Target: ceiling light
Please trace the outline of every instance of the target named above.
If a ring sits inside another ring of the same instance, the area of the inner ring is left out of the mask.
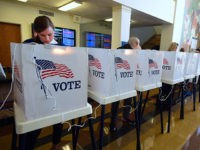
[[[131,20],[130,23],[134,23],[135,21],[136,20]]]
[[[105,21],[110,22],[112,22],[112,18],[107,18],[109,19],[105,19]]]
[[[67,11],[71,9],[75,8],[82,5],[82,3],[74,1],[69,3],[65,5],[64,5],[57,9],[63,11]]]
[[[17,1],[23,2],[27,2],[29,0],[19,0]]]

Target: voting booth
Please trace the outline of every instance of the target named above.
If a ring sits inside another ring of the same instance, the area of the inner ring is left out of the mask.
[[[163,51],[164,55],[163,59],[162,74],[162,82],[169,84],[175,84],[184,81],[184,70],[186,58],[186,53],[182,52],[168,51]]]
[[[135,61],[134,63],[135,57],[135,52],[132,50],[118,50],[102,49],[88,48],[89,67],[88,84],[88,88],[89,90],[103,98],[106,97],[119,95],[127,92],[134,91],[135,91],[135,68],[134,70]]]
[[[194,78],[195,75],[197,70],[195,69],[197,69],[198,55],[197,53],[190,53],[186,52],[186,61],[184,71],[184,77],[185,79],[189,79]]]
[[[140,91],[144,91],[158,87],[161,87],[162,84],[161,83],[162,65],[163,53],[158,51],[152,50],[137,50],[136,53],[136,90]]]
[[[198,52],[197,54],[197,60],[196,71],[195,75],[198,76],[200,75],[200,54]]]
[[[16,104],[24,113],[26,119],[30,120],[59,113],[65,112],[87,106],[87,92],[88,70],[88,57],[86,48],[76,48],[56,46],[51,45],[29,44],[20,44],[12,43],[11,48],[12,60],[14,64],[14,96]]]

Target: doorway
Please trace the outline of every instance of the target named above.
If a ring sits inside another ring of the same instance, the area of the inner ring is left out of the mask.
[[[19,43],[21,42],[21,28],[20,24],[16,24],[6,23],[0,22],[0,63],[1,63],[3,67],[11,67],[11,59],[10,46],[10,42],[14,42]]]

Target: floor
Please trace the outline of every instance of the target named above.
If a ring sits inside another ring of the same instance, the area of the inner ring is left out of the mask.
[[[160,126],[160,118],[159,114],[155,110],[155,100],[148,100],[141,129],[141,144],[142,150],[177,150],[181,149],[188,150],[193,150],[200,149],[200,140],[198,127],[200,126],[200,104],[198,101],[198,95],[197,98],[196,107],[196,111],[192,111],[193,105],[192,100],[192,96],[186,98],[185,107],[185,116],[184,120],[179,120],[180,110],[180,103],[177,104],[172,107],[171,129],[171,133],[166,133],[167,121],[167,111],[164,112],[165,129],[165,133],[161,135]],[[117,123],[118,131],[114,133],[109,133],[110,111],[110,104],[106,108],[106,116],[104,132],[105,138],[103,150],[107,150],[113,150],[111,149],[120,150],[136,150],[136,132],[134,124],[126,123],[122,121],[121,116],[122,107],[123,103],[120,103],[120,109],[119,118]],[[9,150],[11,146],[12,130],[12,125],[9,123],[3,123],[9,125],[4,125],[0,127],[0,150]],[[41,134],[36,145],[36,150],[47,150],[51,149],[51,135],[52,131],[51,126],[43,129]],[[77,148],[79,150],[87,150],[91,149],[90,138],[88,129],[87,125],[80,130],[79,138]],[[68,133],[68,126],[66,123],[64,126],[62,141],[60,145],[60,149],[67,150],[71,150],[71,137],[70,130]],[[100,127],[99,122],[100,107],[97,110],[97,117],[94,121],[94,125],[95,135],[97,143],[99,135],[98,132]],[[5,110],[0,112],[0,116],[4,114],[8,115],[12,115],[12,110]],[[94,108],[99,105],[93,102],[93,106]]]

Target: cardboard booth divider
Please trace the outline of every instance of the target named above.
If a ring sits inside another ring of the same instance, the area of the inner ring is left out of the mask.
[[[26,119],[30,120],[56,114],[57,113],[67,112],[83,107],[87,106],[87,97],[88,65],[88,57],[86,48],[76,48],[56,46],[51,45],[29,44],[21,44],[11,43],[11,47],[12,61],[14,61],[14,96],[16,103],[19,107],[24,113]]]
[[[134,70],[135,62],[135,52],[132,50],[118,50],[102,49],[88,48],[89,67],[88,86],[89,91],[98,95],[103,98],[109,97],[118,96],[121,94],[127,93],[132,91],[135,92],[135,68]]]
[[[163,53],[155,50],[137,50],[136,53],[136,90],[141,91],[145,91],[159,87],[163,86],[162,85],[161,81],[162,69],[162,65]]]
[[[184,77],[185,79],[189,79],[194,78],[194,77],[196,73],[196,68],[198,60],[198,54],[196,53],[190,53],[186,52],[186,60],[184,72]]]
[[[198,52],[197,54],[197,58],[198,56],[197,60],[196,71],[195,75],[198,76],[200,75],[200,54]]]
[[[184,70],[186,59],[186,53],[182,52],[168,51],[163,51],[164,55],[163,61],[162,72],[162,82],[169,84],[175,84],[184,81]]]

